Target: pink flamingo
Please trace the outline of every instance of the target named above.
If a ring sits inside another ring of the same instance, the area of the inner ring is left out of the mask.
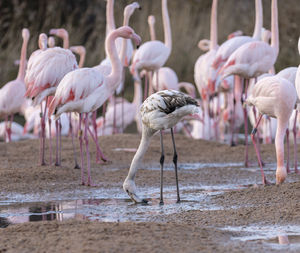
[[[26,61],[27,47],[30,35],[29,30],[25,28],[22,31],[23,44],[22,44],[20,60],[19,69],[17,77],[15,80],[9,82],[2,87],[0,91],[0,116],[5,116],[7,139],[6,137],[6,141],[11,142],[11,127],[13,120],[14,114],[20,111],[20,109],[24,101],[24,96],[26,91],[25,86],[24,79],[25,75]],[[10,121],[7,120],[10,115]]]
[[[185,116],[191,114],[195,114],[199,112],[198,109],[197,101],[182,92],[171,90],[164,90],[153,94],[146,99],[140,108],[142,124],[142,136],[140,144],[131,164],[128,174],[123,184],[123,189],[135,203],[147,203],[147,200],[140,198],[136,192],[135,177],[138,169],[141,165],[144,156],[149,146],[151,138],[156,132],[160,131],[161,143],[161,152],[160,165],[161,169],[160,194],[160,204],[163,204],[163,176],[164,154],[163,139],[162,130],[171,128],[171,132],[174,152],[173,160],[175,167],[175,172],[177,192],[177,202],[181,201],[180,200],[177,170],[177,155],[174,137],[172,128]]]
[[[297,162],[297,143],[296,139],[297,135],[297,121],[298,111],[297,108],[293,114],[292,113],[291,120],[294,120],[291,128],[293,132],[294,142],[294,161],[295,173],[298,173]],[[286,68],[277,73],[276,76],[286,79],[294,85],[295,85],[295,81],[297,72],[297,67],[290,67]],[[287,139],[287,173],[291,172],[290,171],[289,166],[289,148],[290,150],[289,143],[289,126],[286,131]]]
[[[260,155],[256,146],[256,142],[254,136],[257,130],[257,128],[263,115],[265,114],[271,117],[277,118],[277,128],[275,140],[275,144],[277,160],[276,181],[277,184],[283,183],[287,175],[287,170],[284,164],[284,138],[288,123],[296,102],[297,97],[294,85],[285,79],[277,76],[265,77],[256,83],[250,96],[246,101],[247,104],[255,106],[258,110],[260,114],[258,121],[251,134],[251,137],[254,145],[261,170],[263,184],[267,184],[268,182],[265,177],[262,166]],[[273,0],[272,5],[277,0]],[[274,4],[272,10],[275,7]]]
[[[79,55],[80,59],[79,60],[78,67],[81,68],[83,67],[85,61],[86,51],[85,47],[83,46],[74,46],[70,47],[70,50],[75,53]]]
[[[246,79],[246,85],[245,90],[247,90],[248,82],[250,78],[254,78],[258,76],[268,72],[273,66],[277,58],[278,53],[279,49],[278,28],[278,21],[277,0],[272,0],[272,18],[271,23],[272,27],[271,32],[271,45],[263,41],[254,41],[246,43],[241,46],[231,54],[224,65],[220,71],[222,78],[224,78],[230,75],[237,75],[241,76]],[[245,117],[245,137],[246,141],[245,158],[245,165],[248,166],[248,144],[247,140],[248,136],[247,131],[247,112],[245,107],[244,111]],[[247,97],[247,93],[245,93],[245,97]]]
[[[142,96],[141,83],[135,80],[134,85],[134,95],[132,103],[123,100],[116,104],[116,122],[115,127],[120,131],[118,132],[123,132],[129,124],[130,125],[134,121],[136,121],[138,130],[140,128],[139,125],[138,109],[142,103]],[[110,106],[107,110],[105,117],[105,122],[103,117],[100,117],[97,121],[98,128],[98,132],[104,135],[109,135],[113,134],[113,129],[114,123],[113,125],[114,115],[114,107]],[[122,106],[124,113],[124,122],[122,119]],[[106,127],[104,129],[104,122]]]
[[[255,16],[256,14],[254,32],[252,37],[248,36],[238,36],[233,38],[226,41],[219,47],[212,65],[214,69],[217,69],[221,67],[227,60],[234,51],[244,44],[248,42],[260,40],[261,36],[261,31],[263,24],[263,14],[262,1],[260,0],[255,0]]]
[[[55,112],[55,117],[58,118],[63,112],[76,112],[80,113],[79,126],[81,132],[81,128],[82,114],[85,113],[85,124],[84,137],[86,146],[88,178],[87,185],[92,185],[90,170],[90,160],[88,142],[88,130],[93,139],[96,137],[89,131],[88,120],[88,113],[97,110],[114,92],[121,80],[123,67],[116,50],[115,41],[117,37],[122,37],[126,39],[133,39],[138,45],[140,42],[140,37],[129,27],[122,27],[115,30],[108,35],[106,39],[106,51],[110,58],[112,65],[112,71],[110,75],[106,76],[102,74],[94,68],[81,68],[68,73],[61,81],[56,91],[55,96],[50,105],[49,110],[49,116]],[[81,178],[82,184],[85,184],[84,175],[82,144],[82,134],[79,133],[81,160]],[[97,152],[102,153],[98,145]],[[124,40],[123,47],[126,47],[126,40]]]
[[[167,6],[167,0],[162,0],[162,11],[164,31],[165,39],[164,43],[158,40],[148,41],[141,45],[135,54],[132,61],[132,65],[130,66],[130,70],[132,74],[135,79],[140,80],[138,72],[139,69],[144,69],[147,71],[156,71],[165,64],[171,52],[172,46],[172,41],[170,23]]]
[[[42,101],[46,98],[46,103],[41,121],[42,134],[41,137],[41,150],[40,161],[43,166],[45,163],[44,155],[45,139],[45,119],[46,109],[48,101],[47,97],[55,93],[56,87],[65,74],[72,71],[78,67],[75,56],[73,54],[70,50],[56,47],[45,50],[39,51],[38,55],[34,54],[34,55],[30,57],[28,67],[25,78],[25,83],[27,87],[26,96],[34,99],[33,105],[41,104]],[[57,150],[56,157],[56,165],[60,164]],[[56,126],[58,127],[58,123]],[[58,145],[58,138],[57,143]]]

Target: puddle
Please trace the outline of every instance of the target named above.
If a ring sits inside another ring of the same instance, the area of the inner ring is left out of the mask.
[[[233,227],[229,226],[222,229],[224,231],[236,232],[239,233],[235,236],[231,237],[232,240],[236,240],[246,242],[246,241],[255,242],[261,242],[269,247],[276,249],[282,250],[286,249],[293,250],[297,250],[298,253],[300,249],[300,226],[294,225],[290,225],[282,226],[278,225],[266,226],[253,225],[251,226],[247,226]]]

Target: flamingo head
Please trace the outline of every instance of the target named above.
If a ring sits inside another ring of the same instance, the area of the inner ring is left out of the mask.
[[[47,44],[48,40],[47,42],[48,38],[47,35],[45,33],[41,33],[39,36],[39,43],[38,41],[39,47],[42,51],[43,50],[47,48]]]
[[[198,48],[203,51],[205,52],[209,50],[210,46],[210,40],[206,39],[203,39],[199,41],[198,44]]]
[[[28,41],[30,36],[30,33],[28,29],[27,28],[23,28],[22,31],[22,36],[23,40]]]
[[[287,171],[285,167],[278,167],[276,171],[276,184],[278,185],[284,182],[287,176]]]
[[[148,24],[150,25],[154,25],[155,23],[155,17],[153,15],[149,15],[151,16],[148,16]]]
[[[68,38],[69,35],[68,34],[67,30],[66,30],[63,28],[59,28],[57,29],[50,29],[49,34],[54,35],[63,39]]]
[[[48,44],[50,48],[53,48],[55,45],[55,38],[53,36],[49,36],[48,40]]]
[[[239,36],[243,35],[243,32],[240,30],[238,30],[228,35],[227,38],[228,40],[233,38]]]
[[[140,36],[136,34],[132,28],[128,26],[123,26],[119,28],[113,31],[112,31],[110,35],[115,34],[117,34],[119,38],[120,37],[127,39],[133,39],[136,45],[140,45],[141,41],[141,40]],[[110,37],[109,35],[108,38]]]
[[[126,6],[124,10],[124,16],[130,17],[133,14],[134,10],[138,8],[138,9],[142,9],[141,8],[138,2],[133,2],[133,3]]]

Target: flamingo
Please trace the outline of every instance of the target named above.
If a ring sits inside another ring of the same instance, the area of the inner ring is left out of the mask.
[[[132,61],[132,65],[130,66],[130,70],[134,78],[140,80],[138,73],[138,69],[144,69],[147,71],[156,71],[165,64],[171,52],[172,46],[172,41],[170,23],[167,6],[167,0],[162,0],[162,11],[164,31],[165,39],[164,43],[158,40],[148,41],[141,45],[135,54]]]
[[[260,114],[258,121],[251,134],[251,137],[254,145],[261,170],[263,185],[268,183],[264,174],[260,157],[254,136],[263,114],[276,118],[277,118],[277,127],[275,141],[276,154],[277,158],[276,181],[277,184],[283,183],[287,175],[287,170],[284,166],[284,138],[288,123],[296,102],[297,97],[294,85],[286,79],[276,76],[269,77],[265,77],[256,83],[251,94],[246,101],[247,105],[252,105],[256,107]]]
[[[247,42],[256,41],[260,40],[261,36],[261,30],[263,26],[263,14],[262,1],[260,0],[255,0],[255,26],[254,30],[253,35],[252,37],[248,36],[238,36],[233,38],[226,41],[219,47],[212,65],[213,68],[216,69],[220,68],[227,60],[234,51]]]
[[[55,38],[53,36],[49,36],[48,40],[48,44],[49,48],[51,48],[55,47]]]
[[[22,35],[23,41],[21,51],[20,61],[18,73],[17,78],[14,80],[9,82],[2,87],[0,91],[0,116],[5,116],[7,139],[6,137],[6,141],[11,142],[11,127],[13,120],[14,114],[20,111],[20,109],[24,101],[24,96],[26,91],[25,87],[24,78],[25,74],[26,62],[27,47],[30,35],[29,29],[24,28],[22,31]],[[9,115],[10,117],[10,121],[8,121]]]
[[[53,95],[55,93],[56,87],[65,74],[72,71],[78,67],[75,56],[73,54],[70,50],[57,47],[53,47],[55,48],[44,49],[40,51],[39,50],[37,55],[36,53],[29,58],[28,67],[25,78],[25,83],[27,87],[27,90],[25,95],[31,98],[34,98],[33,105],[41,104],[42,101],[49,96]],[[43,166],[45,163],[44,155],[45,137],[45,118],[47,102],[46,102],[44,111],[43,116],[41,119],[41,126],[42,130],[41,141],[41,150],[40,161]],[[56,165],[60,165],[60,160],[58,156],[58,151],[57,149],[56,158]],[[58,146],[58,135],[57,137],[57,148]],[[56,124],[57,128],[58,130],[58,124]]]
[[[142,103],[142,96],[141,83],[135,80],[134,85],[134,95],[132,103],[123,100],[116,104],[116,109],[115,107],[116,115],[116,128],[121,132],[126,129],[127,126],[131,124],[134,120],[137,122],[137,127],[139,130],[139,126],[138,109]],[[114,107],[110,106],[109,106],[106,112],[105,118],[105,122],[104,121],[104,117],[100,117],[97,121],[98,129],[98,133],[102,133],[104,135],[109,135],[113,133]],[[123,121],[121,116],[122,108],[123,106],[124,116],[124,121]],[[104,125],[105,123],[105,128],[104,129]],[[124,104],[121,103],[124,102]]]
[[[90,170],[90,159],[88,143],[88,137],[87,132],[89,132],[94,140],[95,136],[90,132],[88,124],[88,113],[97,110],[114,92],[121,80],[123,67],[116,50],[115,41],[117,37],[122,37],[126,39],[133,39],[138,45],[141,40],[139,36],[135,34],[133,29],[126,26],[124,26],[115,30],[108,35],[106,39],[106,51],[110,58],[112,65],[112,71],[110,75],[106,76],[101,73],[97,70],[93,68],[81,68],[68,73],[61,81],[57,88],[55,95],[49,107],[49,115],[52,115],[55,111],[55,118],[58,118],[63,112],[77,112],[80,114],[79,123],[79,133],[81,160],[81,180],[82,184],[85,184],[84,175],[81,128],[82,114],[85,114],[85,125],[84,136],[86,147],[88,180],[86,185],[92,185]],[[126,40],[124,40],[123,48],[126,48]],[[102,153],[99,147],[97,147],[98,153]]]
[[[153,94],[146,99],[143,103],[140,110],[142,123],[142,136],[140,144],[131,164],[128,174],[123,184],[123,188],[133,201],[137,203],[147,202],[147,200],[141,198],[137,195],[135,182],[134,180],[138,169],[141,165],[143,158],[149,146],[151,138],[157,131],[160,131],[161,145],[161,156],[160,160],[161,174],[160,197],[160,204],[163,204],[163,176],[164,154],[162,129],[163,130],[171,128],[172,139],[174,151],[173,161],[175,166],[175,170],[177,193],[177,202],[181,201],[180,200],[177,170],[177,155],[173,131],[173,127],[185,116],[191,114],[198,114],[198,108],[197,101],[189,96],[181,92],[173,90],[164,90]]]
[[[291,119],[293,122],[291,128],[293,132],[294,142],[294,163],[295,173],[298,173],[297,162],[297,143],[296,139],[297,133],[297,122],[298,110],[296,109],[293,113],[291,117]],[[294,86],[297,72],[297,67],[289,67],[287,68],[286,68],[277,73],[276,76],[286,79],[292,83]],[[289,165],[289,126],[286,133],[287,135],[287,170],[288,174],[290,172]]]

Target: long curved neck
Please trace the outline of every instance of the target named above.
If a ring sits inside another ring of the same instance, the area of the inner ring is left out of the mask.
[[[80,68],[82,68],[84,64],[85,60],[85,54],[86,56],[85,52],[81,52],[80,54],[80,58],[78,66]]]
[[[106,30],[106,35],[107,35],[112,31],[116,29],[114,17],[114,0],[107,0],[106,11],[106,23],[107,21]]]
[[[27,40],[23,40],[23,42],[21,50],[20,62],[19,67],[17,79],[20,80],[24,80],[25,75],[26,63],[27,48],[28,42]]]
[[[150,37],[152,41],[155,40],[156,40],[155,26],[154,23],[149,23],[150,35]]]
[[[272,32],[271,39],[271,47],[275,49],[276,55],[278,55],[279,49],[279,37],[278,20],[278,15],[277,0],[272,0],[271,13],[271,34]]]
[[[260,40],[261,36],[261,31],[263,24],[263,14],[262,1],[260,0],[255,0],[255,19],[255,25],[254,32],[252,37],[255,39]]]
[[[196,94],[195,87],[192,83],[184,82],[179,82],[178,85],[179,88],[184,88],[189,95],[194,98],[196,97]]]
[[[64,49],[68,49],[69,47],[69,36],[67,33],[67,35],[63,37],[63,47]]]
[[[211,19],[210,34],[210,42],[211,40],[210,46],[210,50],[213,50],[217,48],[217,39],[218,41],[217,34],[217,8],[218,0],[213,0],[211,15]]]
[[[109,36],[106,41],[106,52],[111,62],[112,67],[112,71],[108,77],[106,78],[110,85],[109,86],[112,92],[116,89],[120,82],[122,77],[121,73],[122,73],[123,66],[119,58],[116,47],[115,42],[115,41],[118,36],[116,32],[112,32]],[[124,50],[124,46],[126,49],[126,39],[124,39],[123,42],[122,47],[122,51]]]
[[[165,43],[164,43],[171,51],[172,47],[172,40],[171,31],[169,15],[168,16],[167,0],[162,0],[162,11],[163,21],[164,31]]]
[[[142,137],[139,146],[135,155],[131,163],[130,169],[127,177],[128,179],[133,180],[138,169],[141,165],[145,154],[149,146],[153,132],[149,131],[150,130],[143,125],[142,132]]]
[[[142,103],[142,94],[141,83],[139,81],[135,81],[134,84],[134,94],[133,101],[132,103],[138,106],[136,107],[139,108],[139,107]]]

